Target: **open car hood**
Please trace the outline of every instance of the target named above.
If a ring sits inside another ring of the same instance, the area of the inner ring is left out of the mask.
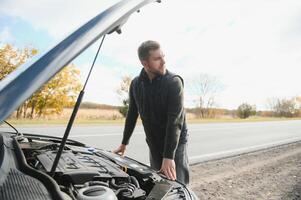
[[[130,158],[121,156],[101,149],[89,147],[82,143],[67,139],[69,127],[73,123],[69,123],[63,139],[51,136],[19,133],[15,128],[16,133],[0,131],[0,199],[11,200],[21,200],[25,199],[34,200],[40,199],[51,200],[92,200],[96,199],[117,200],[139,200],[143,199],[147,200],[162,199],[194,200],[198,199],[192,191],[180,182],[169,180],[161,174],[147,166]],[[0,122],[4,121],[11,113],[52,77],[98,39],[107,34],[119,30],[133,12],[138,10],[144,5],[157,0],[123,0],[95,17],[81,27],[41,57],[31,64],[23,65],[0,82]]]
[[[123,0],[96,16],[78,29],[53,48],[31,64],[26,64],[21,66],[0,82],[0,123],[4,120],[27,99],[43,85],[48,81],[64,67],[67,65],[98,39],[106,34],[119,29],[124,24],[131,14],[135,12],[145,5],[151,2],[160,2],[156,0]]]

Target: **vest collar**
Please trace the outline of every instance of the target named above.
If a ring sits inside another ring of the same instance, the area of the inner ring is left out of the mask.
[[[163,77],[167,75],[168,73],[169,75],[169,72],[166,68],[166,73],[163,75],[158,75],[151,81],[148,76],[144,68],[142,68],[142,69],[139,76],[140,79],[148,83],[150,83],[161,80],[162,78]]]

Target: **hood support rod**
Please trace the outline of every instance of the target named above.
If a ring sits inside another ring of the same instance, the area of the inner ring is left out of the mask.
[[[72,114],[70,118],[61,143],[53,164],[49,175],[53,177],[62,153],[69,135],[70,131],[72,127],[80,105],[83,97],[84,95],[84,91],[90,76],[96,60],[98,56],[100,50],[102,46],[103,42],[105,38],[105,35],[104,35],[101,42],[97,52],[94,59],[93,63],[91,67],[88,75],[83,88],[80,92],[79,96],[78,97],[74,108]]]

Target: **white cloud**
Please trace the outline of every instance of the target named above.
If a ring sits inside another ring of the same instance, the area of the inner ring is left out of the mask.
[[[13,39],[10,28],[6,26],[5,28],[4,26],[0,32],[0,34],[1,42],[6,43],[10,43]]]
[[[259,108],[264,108],[265,100],[270,97],[289,97],[301,94],[299,79],[301,58],[300,54],[301,46],[301,40],[300,36],[301,30],[300,21],[301,1],[295,0],[265,0],[243,1],[231,0],[227,1],[219,0],[212,1],[198,0],[163,0],[161,4],[155,3],[148,5],[132,16],[122,29],[123,33],[119,35],[115,33],[107,37],[101,53],[122,66],[114,66],[114,72],[107,66],[99,73],[104,74],[99,81],[112,80],[107,82],[119,84],[121,75],[132,73],[133,68],[137,67],[136,73],[140,71],[140,64],[137,58],[136,49],[141,42],[148,39],[153,39],[161,42],[166,55],[167,65],[171,71],[179,72],[187,81],[200,73],[207,73],[219,77],[226,86],[226,90],[220,94],[219,103],[221,107],[235,108],[243,102],[257,104]],[[24,1],[18,0],[10,1],[6,0],[1,6],[0,11],[23,18],[31,23],[36,27],[47,30],[56,38],[60,38],[82,23],[98,13],[98,11],[112,3],[108,0],[99,2],[95,0],[83,3],[83,1]],[[99,92],[93,92],[97,100],[107,99],[112,101],[113,86],[108,85]],[[191,95],[186,95],[187,102],[190,106],[193,101]],[[97,83],[93,81],[93,91],[97,91]]]
[[[85,1],[79,0],[66,0],[62,1],[58,0],[40,0],[42,1],[29,0],[25,1],[21,0],[2,0],[1,3],[0,12],[11,16],[18,17],[30,23],[37,29],[41,29],[46,30],[56,39],[60,39],[90,19],[116,2],[118,0],[100,0],[102,1],[94,0]]]
[[[83,101],[97,102],[100,103],[114,105],[119,105],[121,104],[118,98],[116,91],[118,88],[121,81],[121,77],[118,71],[114,70],[111,70],[109,66],[105,66],[97,64],[96,63],[93,70],[85,90],[85,95]],[[81,79],[83,85],[87,77],[88,72],[91,64],[86,64],[77,67],[81,69]]]
[[[233,1],[215,1],[211,3],[203,1],[190,1],[191,3],[180,1],[163,1],[162,5],[152,5],[142,10],[139,17],[133,16],[125,28],[124,35],[117,39],[116,48],[112,48],[111,55],[115,55],[123,62],[134,62],[136,58],[136,48],[141,41],[148,39],[156,39],[161,41],[166,52],[168,65],[171,70],[178,72],[187,80],[199,73],[207,73],[215,75],[221,78],[226,86],[226,90],[221,95],[219,104],[222,106],[235,108],[244,101],[256,104],[262,109],[267,98],[275,96],[282,97],[287,97],[295,95],[301,95],[301,90],[297,83],[299,74],[301,42],[300,38],[290,38],[290,29],[295,29],[294,25],[300,27],[295,20],[301,10],[299,1],[251,1],[247,2]],[[187,102],[191,105],[192,99],[187,95]],[[127,39],[135,36],[135,41]]]

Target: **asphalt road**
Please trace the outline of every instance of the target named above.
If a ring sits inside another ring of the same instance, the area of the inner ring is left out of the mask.
[[[188,124],[189,132],[189,141],[188,150],[190,162],[192,163],[224,157],[231,155],[252,151],[277,145],[291,142],[301,140],[301,120],[293,120],[291,121],[257,122],[239,123],[221,123],[199,124]],[[113,150],[119,146],[122,137],[123,126],[115,125],[79,125],[73,127],[70,134],[70,138],[74,139],[92,146],[108,150]],[[145,163],[148,163],[148,150],[145,141],[145,137],[142,126],[138,125],[134,132],[127,150],[126,155]],[[20,132],[29,133],[44,134],[62,137],[65,130],[65,126],[28,126],[18,127],[17,128]],[[7,128],[0,128],[0,130],[10,130]]]

